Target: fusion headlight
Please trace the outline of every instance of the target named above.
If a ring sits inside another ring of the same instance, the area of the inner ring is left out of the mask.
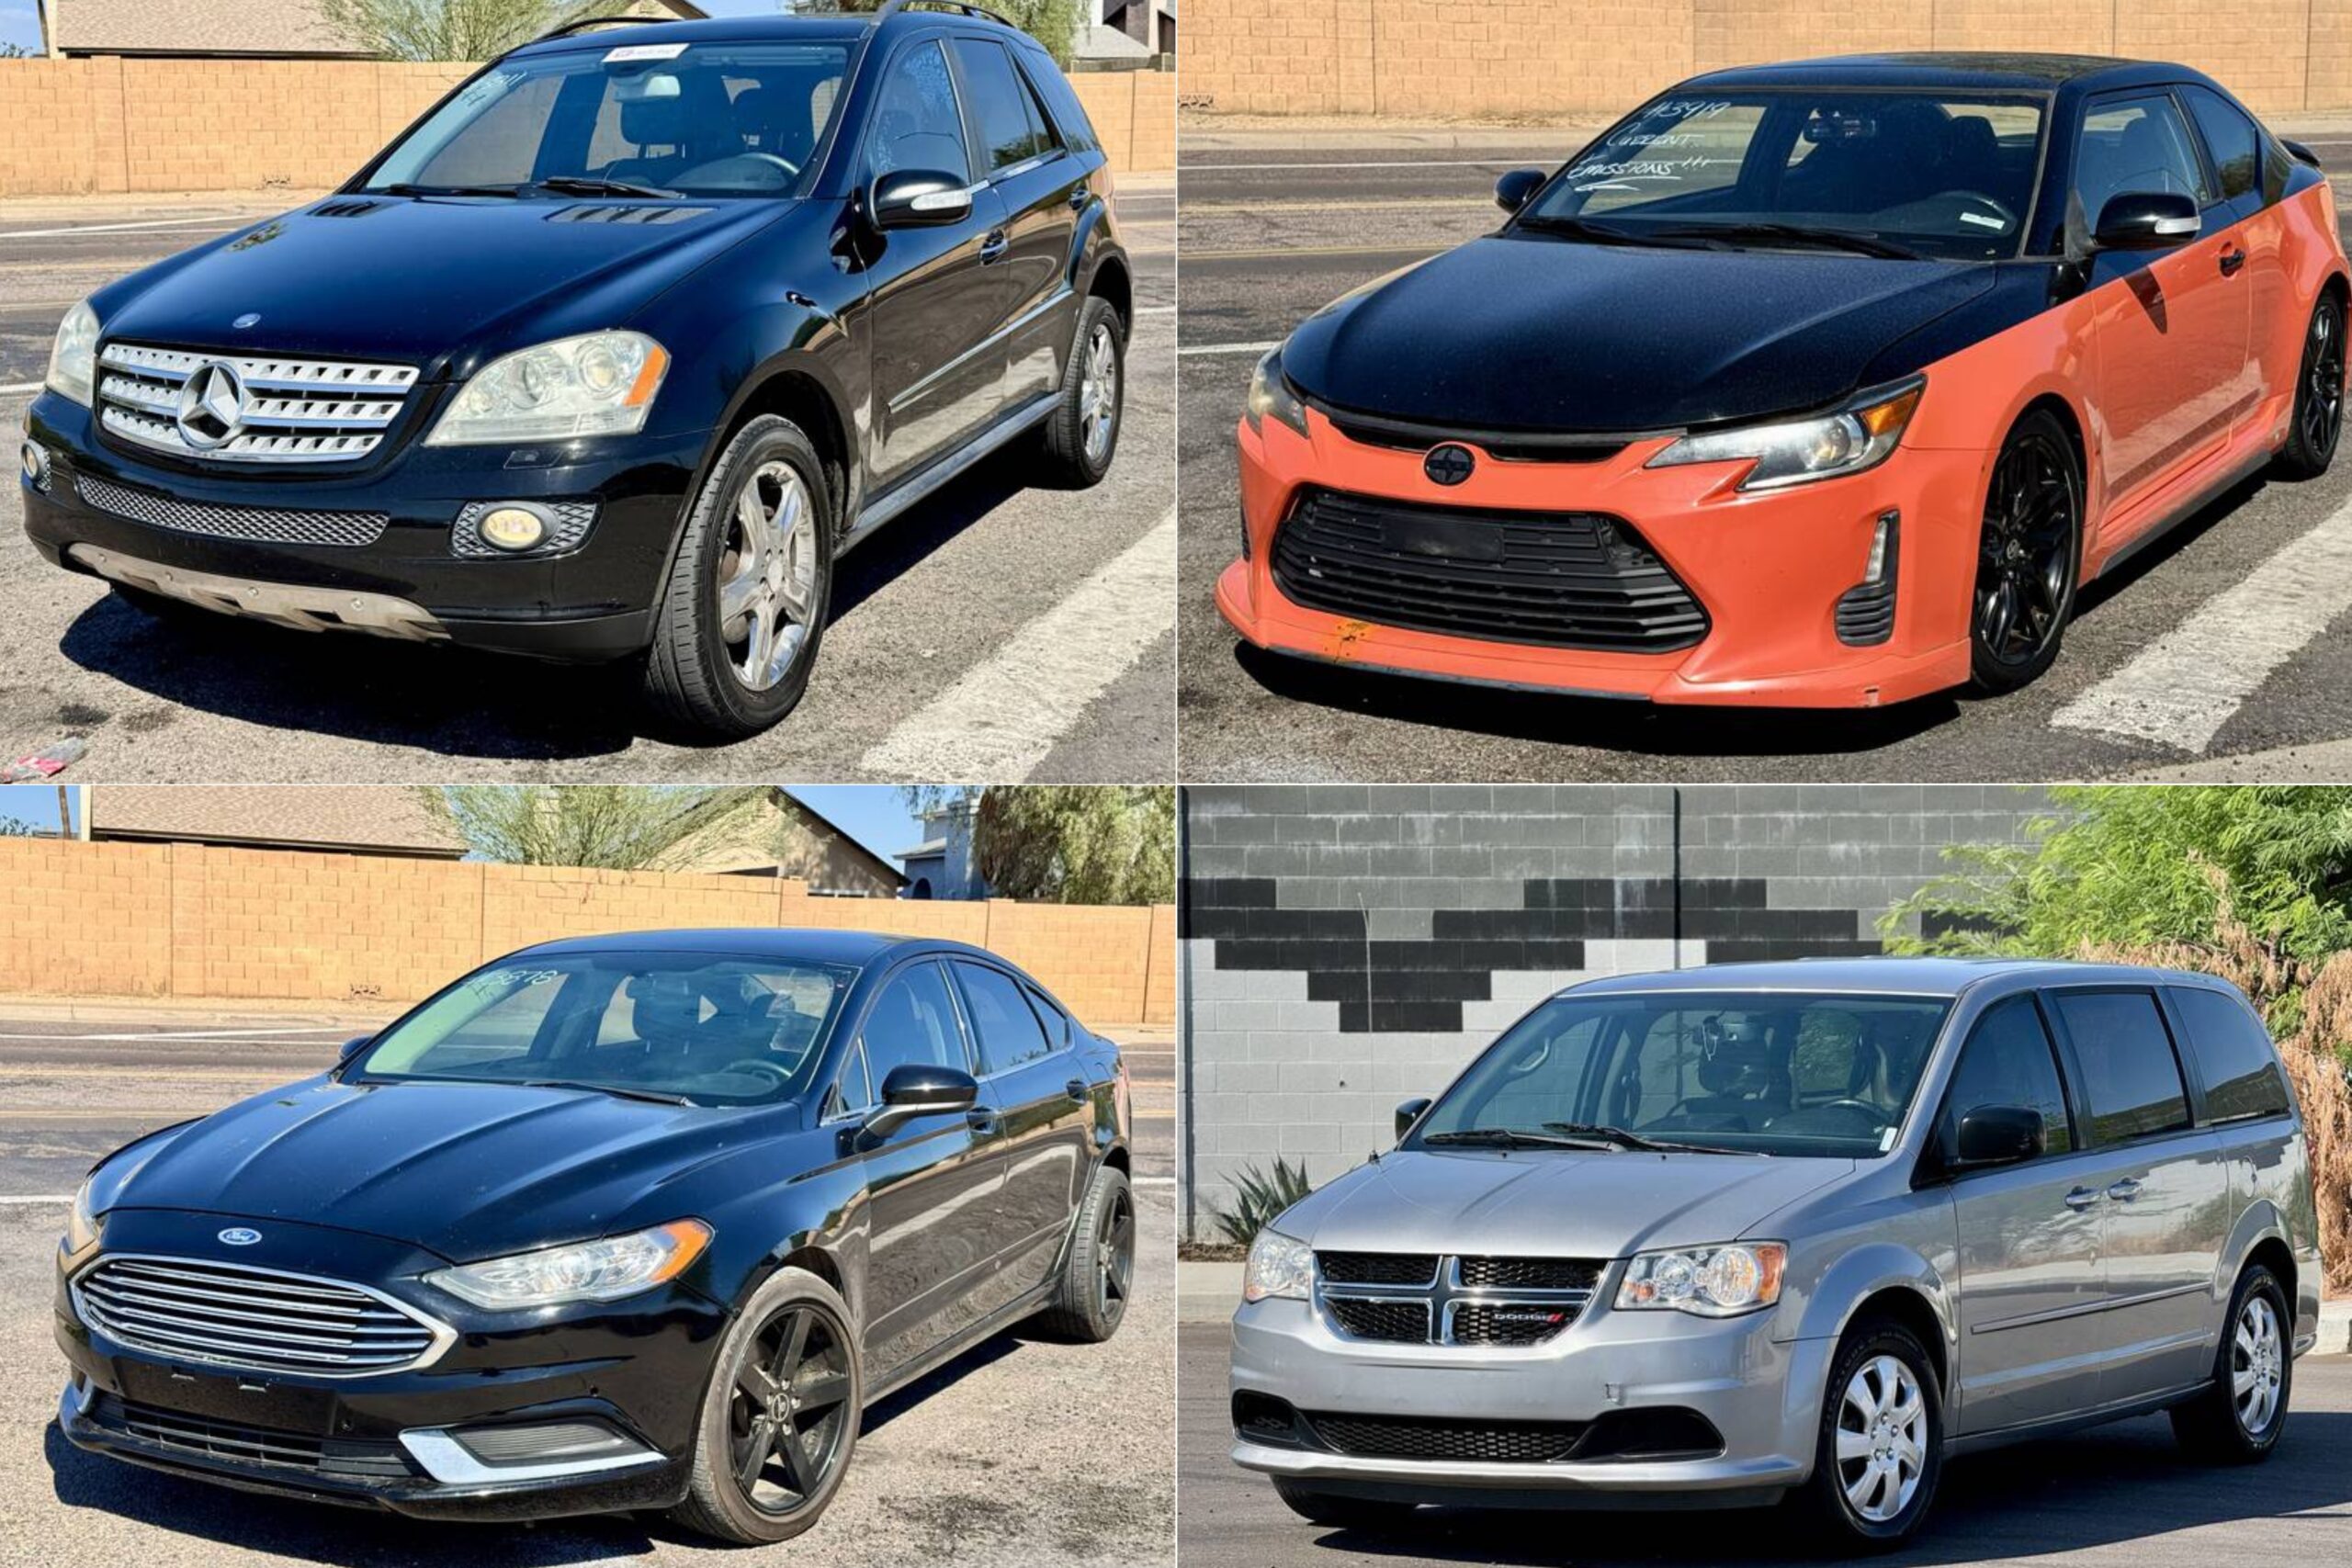
[[[62,321],[55,336],[46,379],[47,388],[86,407],[92,405],[100,326],[98,318],[86,300],[74,306]]]
[[[677,1277],[707,1248],[712,1231],[698,1220],[681,1220],[628,1235],[537,1250],[431,1272],[423,1277],[425,1282],[481,1307],[503,1310],[546,1306],[581,1301],[614,1301]]]
[[[1256,365],[1245,401],[1245,414],[1253,431],[1262,432],[1264,420],[1271,416],[1303,436],[1308,435],[1304,404],[1283,375],[1280,348],[1266,353]]]
[[[1252,1243],[1245,1272],[1244,1301],[1249,1303],[1270,1298],[1307,1299],[1310,1293],[1314,1265],[1312,1250],[1305,1243],[1269,1229],[1261,1229]]]
[[[92,1211],[92,1188],[95,1178],[94,1173],[83,1180],[73,1197],[61,1249],[69,1257],[77,1257],[93,1249],[100,1239],[101,1223]]]
[[[1747,461],[1753,465],[1736,487],[1743,491],[1770,490],[1860,472],[1878,465],[1893,453],[1917,410],[1924,390],[1924,378],[1914,378],[1896,387],[1873,389],[1842,410],[1821,416],[1684,436],[1651,459],[1646,467],[1657,468],[1713,462]]]
[[[1775,1242],[1738,1243],[1639,1254],[1629,1262],[1614,1303],[1619,1310],[1677,1310],[1709,1317],[1726,1317],[1769,1306],[1779,1300],[1786,1255],[1785,1245]]]
[[[470,378],[426,439],[429,446],[504,445],[636,433],[643,427],[670,363],[666,351],[650,338],[634,332],[612,331],[552,342],[505,355]]]

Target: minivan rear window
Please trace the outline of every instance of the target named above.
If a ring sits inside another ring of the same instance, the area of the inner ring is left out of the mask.
[[[2221,1121],[2281,1115],[2290,1112],[2290,1099],[2268,1032],[2248,1005],[2224,994],[2198,988],[2176,987],[2169,992],[2188,1032],[2188,1043],[2206,1086],[2207,1120]]]
[[[2060,991],[2052,997],[2081,1067],[2084,1091],[2091,1114],[2089,1135],[2093,1145],[2106,1145],[2189,1126],[2187,1093],[2168,1033],[2152,993],[2137,991]]]

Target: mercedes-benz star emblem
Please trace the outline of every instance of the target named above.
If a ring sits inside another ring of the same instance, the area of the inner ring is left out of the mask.
[[[181,387],[176,412],[176,426],[190,447],[209,451],[225,445],[237,432],[246,409],[246,390],[235,369],[226,362],[210,361],[198,367]]]
[[[1458,445],[1448,444],[1433,448],[1424,459],[1424,472],[1431,481],[1441,486],[1451,487],[1461,484],[1469,478],[1475,468],[1475,457],[1468,449]]]
[[[218,1239],[223,1244],[233,1247],[243,1247],[257,1244],[262,1238],[260,1232],[247,1227],[232,1227],[218,1232]]]

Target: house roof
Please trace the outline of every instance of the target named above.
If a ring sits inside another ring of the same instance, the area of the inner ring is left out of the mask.
[[[456,830],[431,812],[417,793],[407,789],[351,786],[235,785],[141,786],[96,784],[86,787],[85,807],[93,839],[203,842],[247,847],[285,847],[381,852],[453,860],[462,857],[468,847]]]
[[[944,856],[947,847],[947,841],[944,837],[928,840],[910,848],[897,852],[898,858],[904,862],[924,857]]]
[[[187,4],[185,0],[51,0],[51,49],[62,53],[371,58],[377,53],[333,30],[322,19],[318,0],[239,0],[230,3]],[[687,19],[700,19],[707,14],[690,0],[650,0],[650,7]],[[645,0],[614,0],[608,11],[625,15],[641,8]]]

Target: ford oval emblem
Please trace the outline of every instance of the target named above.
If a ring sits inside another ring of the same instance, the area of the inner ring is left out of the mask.
[[[244,1227],[232,1227],[218,1232],[218,1239],[223,1244],[233,1247],[244,1247],[254,1245],[262,1240],[261,1232]]]
[[[1458,486],[1471,476],[1475,467],[1475,457],[1467,448],[1458,445],[1448,444],[1436,447],[1428,454],[1424,462],[1424,473],[1433,483],[1447,487]]]
[[[232,323],[232,327],[237,330],[246,330],[257,325],[262,318],[258,313],[247,312],[235,319]]]

